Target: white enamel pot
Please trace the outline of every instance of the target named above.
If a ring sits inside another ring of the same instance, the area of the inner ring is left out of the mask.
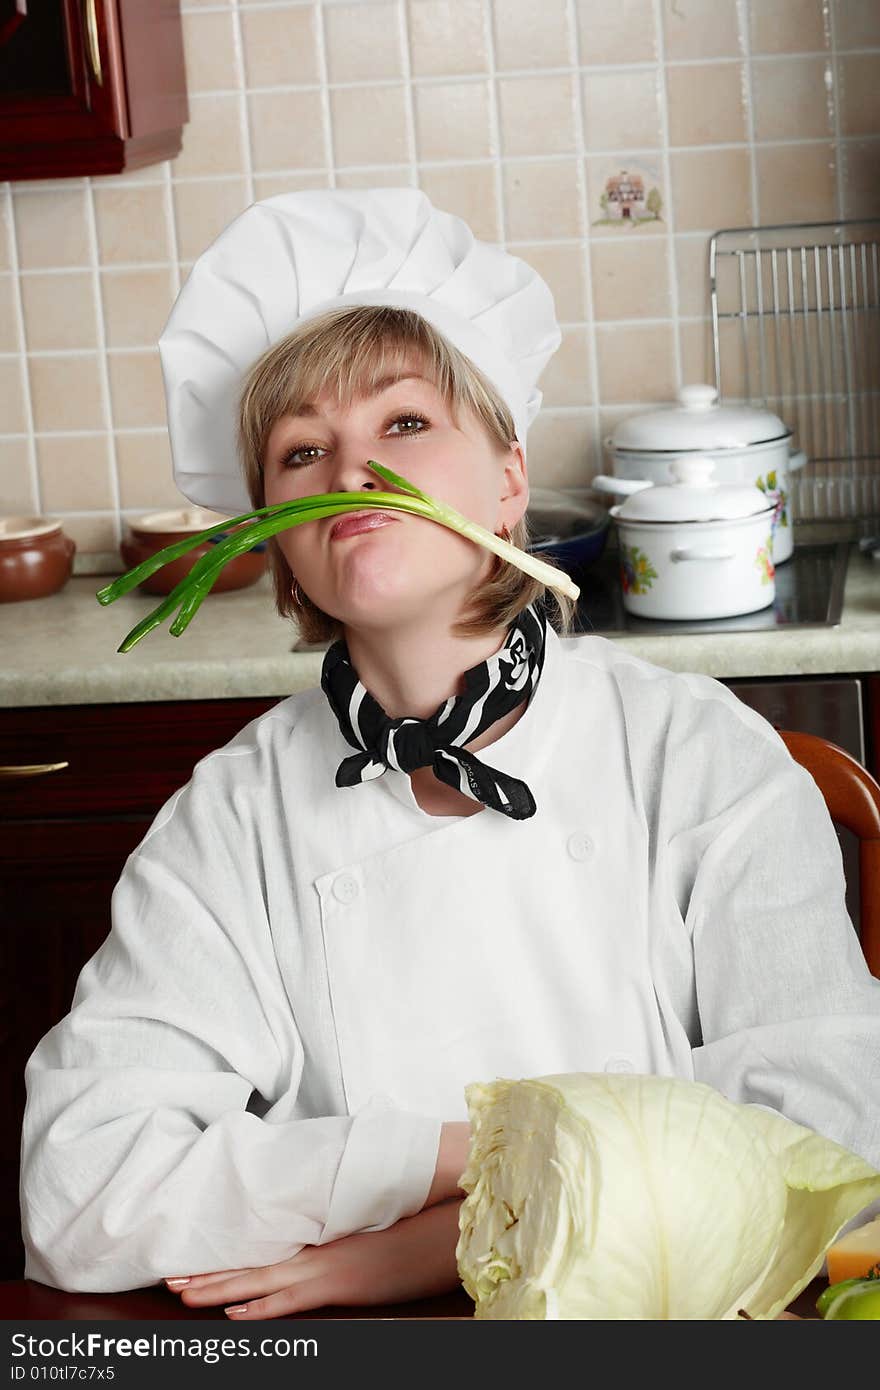
[[[793,553],[793,514],[790,476],[807,462],[804,451],[792,451],[790,429],[770,411],[753,407],[720,405],[715,387],[695,383],[680,390],[678,405],[624,419],[605,443],[612,462],[613,475],[599,475],[590,482],[595,491],[618,496],[629,495],[628,481],[661,484],[671,482],[670,468],[672,461],[689,453],[715,460],[717,481],[756,486],[774,503],[773,562],[780,565]]]
[[[714,482],[714,460],[699,457],[676,460],[671,469],[672,481],[667,484],[636,483],[627,501],[610,509],[618,529],[621,582],[624,608],[635,616],[669,620],[724,618],[755,612],[773,604],[775,597],[775,570],[772,554],[774,504],[756,487]]]

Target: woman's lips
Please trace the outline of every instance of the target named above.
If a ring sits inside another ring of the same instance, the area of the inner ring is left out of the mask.
[[[330,539],[334,540],[368,530],[372,530],[389,522],[399,519],[387,512],[375,511],[364,511],[345,515],[336,522],[330,533]]]

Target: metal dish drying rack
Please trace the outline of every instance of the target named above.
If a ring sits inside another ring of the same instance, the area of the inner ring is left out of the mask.
[[[793,432],[795,446],[805,450],[809,462],[791,477],[794,512],[798,522],[849,521],[862,547],[878,556],[880,517],[880,219],[725,229],[711,236],[709,264],[715,381],[721,399],[764,406],[780,416]]]

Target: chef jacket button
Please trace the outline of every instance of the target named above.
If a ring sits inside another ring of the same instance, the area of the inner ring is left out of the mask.
[[[609,1073],[630,1073],[634,1072],[634,1066],[630,1059],[624,1056],[619,1055],[608,1058],[605,1064],[604,1070]]]
[[[568,854],[577,861],[584,861],[590,857],[594,850],[594,844],[589,836],[579,832],[571,835],[567,842]]]
[[[359,892],[359,886],[355,877],[350,874],[341,874],[335,880],[332,887],[334,897],[343,904],[348,904],[356,898]]]

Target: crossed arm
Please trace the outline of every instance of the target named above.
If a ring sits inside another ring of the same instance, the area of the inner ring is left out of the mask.
[[[435,1176],[423,1209],[381,1231],[357,1232],[324,1245],[306,1246],[291,1258],[266,1266],[167,1278],[166,1284],[190,1308],[223,1305],[228,1317],[236,1319],[266,1319],[294,1315],[323,1306],[353,1306],[401,1302],[437,1295],[454,1289],[459,1284],[455,1254],[459,1231],[459,1206],[464,1195],[457,1182],[465,1167],[469,1148],[469,1125],[465,1122],[448,1122],[442,1126]]]

